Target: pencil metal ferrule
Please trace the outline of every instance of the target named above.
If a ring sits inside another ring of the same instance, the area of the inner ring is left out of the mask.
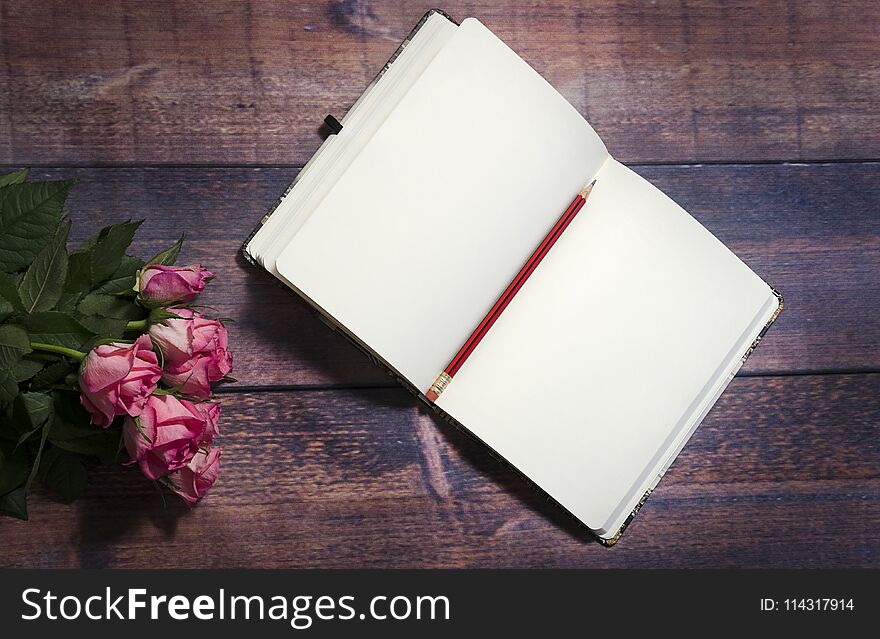
[[[428,392],[439,396],[451,381],[452,377],[443,370],[435,379],[431,385]]]

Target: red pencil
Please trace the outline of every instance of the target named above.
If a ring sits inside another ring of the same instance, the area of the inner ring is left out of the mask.
[[[446,368],[440,373],[426,393],[426,397],[431,401],[435,401],[480,342],[510,302],[514,296],[518,292],[586,202],[596,180],[594,180],[577,194],[572,202],[504,291]]]

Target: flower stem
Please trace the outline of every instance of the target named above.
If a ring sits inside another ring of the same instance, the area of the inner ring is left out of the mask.
[[[56,353],[72,358],[79,362],[83,361],[86,355],[85,353],[77,350],[61,346],[50,344],[35,342],[31,342],[30,345],[32,349]]]
[[[142,331],[146,329],[148,324],[147,319],[142,319],[144,320],[129,321],[126,326],[126,330],[133,331],[135,330]]]

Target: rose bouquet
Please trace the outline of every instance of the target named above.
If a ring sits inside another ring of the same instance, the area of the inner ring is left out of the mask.
[[[138,467],[145,476],[191,505],[201,498],[217,479],[221,452],[215,444],[221,407],[213,398],[211,385],[228,380],[232,365],[226,328],[220,320],[207,318],[191,304],[214,275],[199,265],[175,267],[183,239],[145,262],[126,253],[140,222],[129,221],[106,227],[70,253],[66,247],[70,225],[63,208],[72,181],[27,182],[25,170],[0,176],[0,513],[27,519],[27,492],[36,479],[63,501],[72,501],[86,486],[89,469],[96,465],[122,463]]]

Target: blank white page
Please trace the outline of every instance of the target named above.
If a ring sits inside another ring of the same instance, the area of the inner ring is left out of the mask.
[[[595,132],[568,102],[530,67],[478,21],[467,18],[440,51],[276,260],[279,274],[340,322],[420,389],[426,390],[438,372],[442,370],[577,192],[607,159],[607,151]]]
[[[646,490],[655,484],[739,365],[743,354],[772,315],[777,303],[768,285],[686,212],[642,178],[612,159],[603,166],[588,202],[436,402],[600,535],[613,535]]]
[[[337,134],[329,136],[294,180],[295,187],[288,192],[248,244],[247,251],[271,273],[276,274],[275,259],[290,241],[323,197],[380,126],[434,57],[458,29],[458,25],[436,12],[429,17],[378,80],[371,84],[342,119],[343,129]]]

